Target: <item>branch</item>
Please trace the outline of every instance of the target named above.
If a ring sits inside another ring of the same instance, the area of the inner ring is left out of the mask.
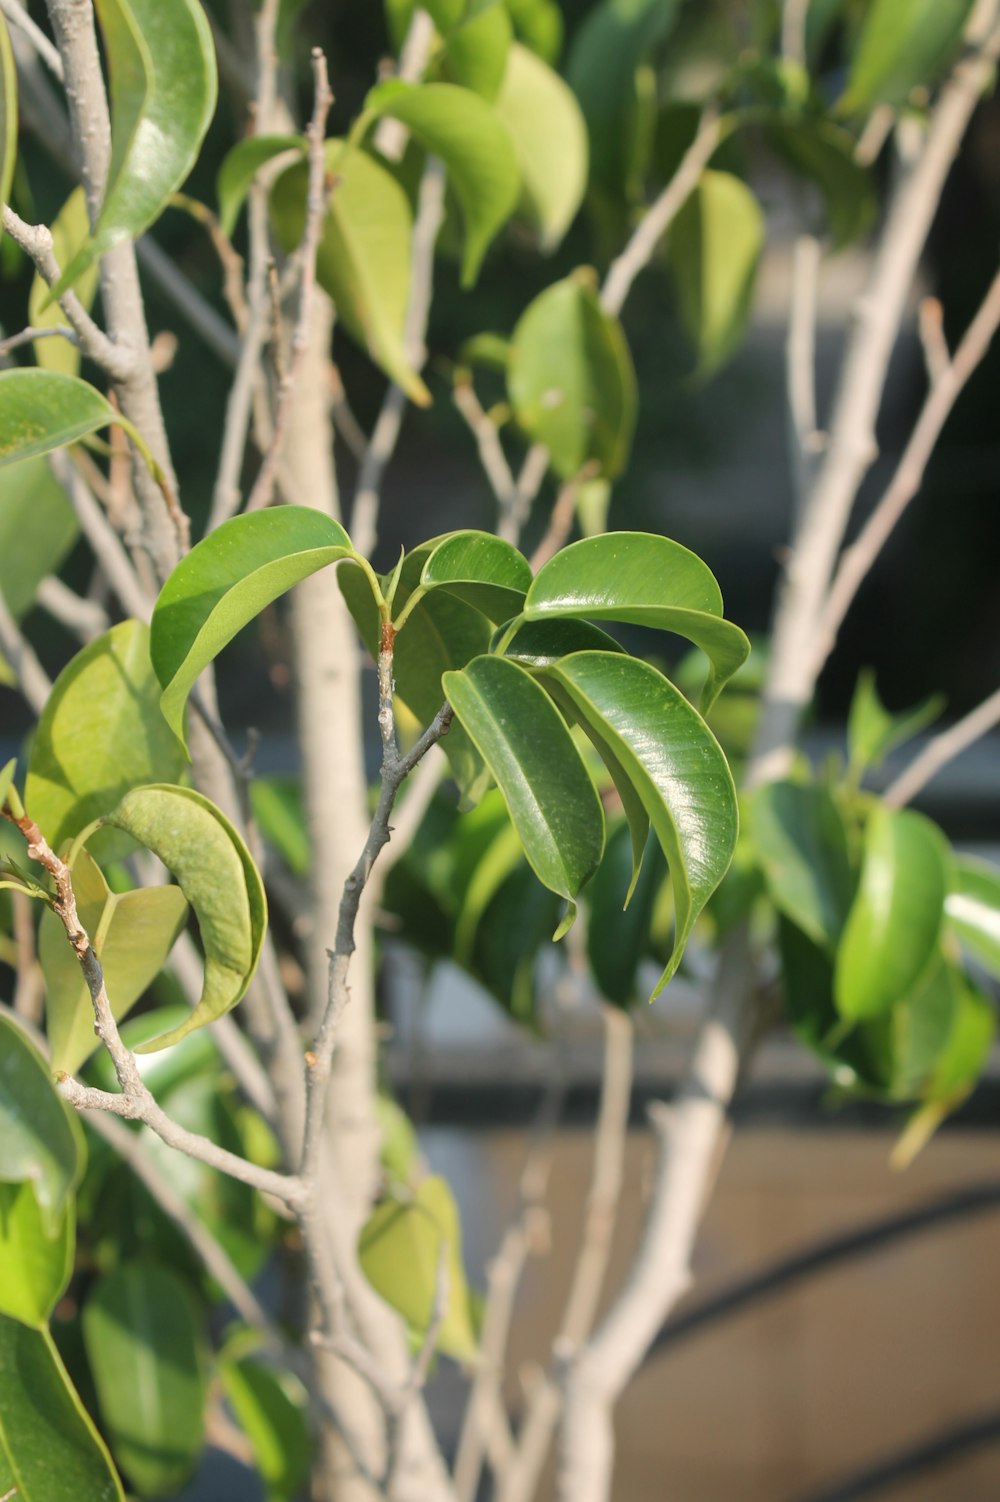
[[[796,487],[796,511],[801,512],[811,491],[818,458],[823,450],[824,438],[817,430],[815,390],[815,344],[817,301],[817,279],[821,255],[820,245],[816,237],[804,235],[797,238],[794,248],[788,337],[786,347],[786,382],[788,398],[791,455]]]
[[[48,575],[40,581],[35,593],[35,602],[75,635],[86,644],[108,629],[110,622],[106,611],[97,601],[78,595],[55,575]]]
[[[55,337],[61,337],[73,344],[79,346],[79,337],[69,325],[57,325],[44,327],[27,327],[17,334],[8,337],[0,341],[0,358],[4,357],[16,349],[34,341]]]
[[[81,528],[104,575],[127,615],[148,622],[152,608],[152,602],[119,536],[71,456],[66,451],[56,451],[49,460],[53,472],[66,492]]]
[[[895,779],[883,795],[883,800],[888,807],[900,808],[909,803],[945,766],[1000,723],[1000,688],[951,727],[934,736],[903,772]]]
[[[24,34],[37,54],[61,84],[64,79],[62,60],[56,47],[17,0],[0,0],[0,9],[11,24]]]
[[[480,405],[470,374],[462,372],[455,381],[452,395],[453,403],[476,441],[479,459],[498,504],[501,522],[506,515],[513,515],[517,486],[503,450],[497,426]]]
[[[565,543],[572,529],[580,490],[596,473],[599,467],[598,462],[589,460],[576,475],[562,485],[558,493],[545,534],[531,556],[530,565],[532,572],[536,573]]]

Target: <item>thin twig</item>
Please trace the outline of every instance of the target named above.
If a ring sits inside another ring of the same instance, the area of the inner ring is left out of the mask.
[[[498,535],[515,545],[519,542],[521,533],[530,515],[532,506],[548,470],[550,456],[547,447],[541,443],[533,443],[529,449],[522,464],[507,507],[501,506],[497,529]]]
[[[536,573],[565,543],[572,529],[580,490],[598,471],[600,465],[594,460],[584,465],[578,473],[560,487],[550,518],[547,530],[529,560],[532,572]]]
[[[79,345],[80,341],[76,331],[69,326],[60,324],[46,327],[27,327],[17,334],[0,341],[0,358],[4,357],[14,350],[34,341],[55,337],[62,337],[72,344]]]
[[[148,621],[151,615],[152,601],[119,536],[71,456],[62,450],[50,455],[50,464],[55,475],[66,491],[78,521],[110,586],[127,614],[140,620]]]
[[[24,34],[37,54],[60,83],[64,82],[64,69],[59,52],[50,39],[32,19],[25,8],[15,0],[0,0],[0,9],[11,24]]]
[[[89,642],[109,628],[109,619],[107,613],[97,601],[80,596],[55,575],[49,575],[42,579],[37,587],[35,595],[36,603],[85,643]]]
[[[892,783],[883,795],[883,800],[888,806],[898,808],[907,805],[944,767],[1000,723],[1000,689],[996,689],[992,694],[956,723],[933,737],[909,765]]]
[[[423,75],[435,35],[433,22],[428,11],[419,5],[414,8],[409,26],[401,51],[395,77],[403,82],[417,82]],[[391,117],[383,117],[378,123],[374,136],[374,145],[381,154],[390,161],[400,161],[410,134],[406,126]]]
[[[499,506],[501,517],[513,513],[516,482],[503,450],[497,426],[480,404],[470,375],[463,371],[454,382],[452,397],[454,404],[476,441],[480,462]]]
[[[13,670],[21,693],[36,715],[40,716],[48,700],[52,685],[34,650],[21,632],[1,591],[0,594],[0,654]]]
[[[817,308],[817,281],[821,252],[818,240],[812,236],[798,236],[794,246],[788,337],[786,347],[786,381],[788,398],[789,434],[797,507],[800,512],[807,502],[818,459],[822,451],[823,438],[817,429],[815,386],[815,343]]]

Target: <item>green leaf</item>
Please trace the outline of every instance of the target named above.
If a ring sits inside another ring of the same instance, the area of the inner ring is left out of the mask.
[[[831,954],[837,946],[852,898],[853,886],[846,833],[840,811],[826,787],[776,781],[761,788],[753,795],[750,828],[753,846],[766,878],[769,894],[776,907]]]
[[[849,713],[847,730],[848,752],[848,770],[855,782],[859,782],[869,768],[881,764],[889,752],[917,734],[939,716],[944,704],[943,696],[933,695],[903,715],[894,715],[885,709],[877,693],[873,669],[863,669],[859,675]]]
[[[532,51],[516,42],[511,48],[495,110],[510,132],[516,149],[521,176],[519,211],[537,230],[542,251],[551,251],[559,244],[578,211],[586,189],[588,162],[587,128],[575,96],[560,76]]]
[[[676,918],[673,949],[653,996],[659,994],[677,968],[694,922],[724,875],[734,852],[738,830],[738,810],[732,777],[722,751],[699,714],[668,680],[648,664],[628,657],[598,652],[581,652],[563,660],[544,675],[566,693],[583,728],[591,735],[598,750],[610,747],[644,807],[668,863],[672,880]]]
[[[421,585],[426,589],[441,588],[470,604],[490,619],[499,622],[508,620],[521,610],[525,595],[532,581],[531,570],[525,558],[510,544],[492,534],[475,531],[462,531],[445,538],[430,554],[420,576]]]
[[[250,800],[253,817],[265,840],[275,847],[293,875],[304,877],[310,873],[312,848],[306,820],[300,781],[297,777],[271,776],[254,778],[250,785]]]
[[[185,765],[182,752],[159,712],[159,685],[151,667],[149,628],[138,620],[127,620],[112,628],[79,652],[59,675],[43,711],[32,746],[25,786],[25,806],[55,849],[113,808],[130,787],[144,782],[173,780]]]
[[[98,866],[85,850],[79,850],[72,864],[72,878],[80,920],[102,965],[108,996],[116,1021],[125,1017],[159,974],[185,921],[189,905],[178,887],[167,885],[117,894],[111,892]],[[97,1047],[91,998],[78,961],[59,919],[50,911],[44,912],[39,934],[39,955],[46,986],[46,1026],[50,1043],[52,1070],[74,1074]]]
[[[996,1018],[993,1006],[968,985],[962,985],[960,977],[950,1034],[925,1089],[925,1102],[911,1118],[893,1151],[891,1161],[894,1168],[906,1168],[933,1134],[944,1118],[966,1098],[980,1076],[994,1043],[996,1032]]]
[[[34,601],[38,585],[43,578],[57,570],[71,547],[78,533],[76,518],[62,488],[55,479],[45,458],[34,458],[9,466],[3,480],[3,503],[0,507],[0,591],[15,621],[20,621]],[[13,681],[0,658],[0,681]]]
[[[503,0],[485,0],[485,4],[471,5],[465,18],[448,30],[443,60],[453,82],[473,91],[491,103],[495,101],[507,64],[512,37],[512,26]]]
[[[82,380],[60,372],[28,367],[0,371],[0,467],[60,449],[121,419],[100,392]]]
[[[620,324],[603,311],[589,278],[581,272],[547,288],[529,306],[513,331],[507,390],[518,424],[531,439],[543,443],[550,451],[552,466],[563,479],[574,478],[588,461],[594,461],[601,474],[612,479],[622,471],[628,459],[635,422],[637,394],[634,367]]]
[[[835,970],[835,1000],[842,1017],[853,1021],[880,1016],[918,986],[937,954],[949,881],[948,849],[938,829],[930,821],[911,811],[892,811],[878,804],[871,812],[866,830],[861,878],[837,954]]]
[[[491,651],[499,651],[503,641],[502,655],[529,667],[540,668],[554,663],[573,652],[586,651],[624,652],[625,648],[599,628],[575,617],[524,621],[508,639],[507,626],[498,627],[490,644]]]
[[[492,107],[472,91],[450,84],[407,84],[395,79],[376,86],[366,98],[364,116],[374,118],[389,116],[402,122],[424,147],[442,160],[462,210],[465,226],[465,246],[462,261],[461,279],[463,287],[473,285],[488,245],[515,209],[521,185],[515,149],[509,132]]]
[[[206,1392],[199,1359],[200,1324],[186,1284],[173,1273],[152,1263],[134,1262],[120,1267],[100,1280],[90,1292],[83,1310],[83,1337],[98,1396],[103,1423],[117,1461],[144,1497],[167,1496],[176,1490],[192,1472],[202,1449]]]
[[[375,1109],[380,1137],[379,1161],[391,1184],[410,1185],[421,1164],[421,1150],[416,1130],[407,1114],[392,1097],[380,1091],[376,1096]]]
[[[0,1313],[0,1479],[6,1490],[15,1486],[17,1502],[124,1502],[124,1495],[105,1446],[74,1389],[47,1329],[33,1329]]]
[[[184,705],[199,675],[241,628],[262,611],[264,607],[295,584],[329,564],[353,554],[349,536],[339,524],[311,507],[283,506],[234,517],[204,538],[178,563],[161,590],[151,621],[150,656],[162,689],[161,710],[169,725],[184,746]]]
[[[216,179],[216,189],[220,225],[226,236],[232,236],[244,201],[258,171],[277,156],[292,151],[302,154],[308,146],[304,137],[287,134],[270,134],[246,137],[229,150],[223,160]]]
[[[89,234],[90,226],[84,189],[78,186],[67,198],[51,227],[54,255],[61,268],[69,265]],[[33,347],[38,366],[74,376],[79,373],[81,358],[80,347],[65,339],[56,337],[34,341]],[[50,296],[49,286],[36,270],[29,294],[28,323],[36,328],[53,327],[67,322],[60,306]],[[87,311],[92,305],[99,283],[99,268],[92,264],[78,279],[74,290],[78,299]]]
[[[634,532],[617,532],[580,540],[561,550],[541,568],[528,592],[523,613],[530,622],[572,616],[619,621],[674,632],[697,644],[710,660],[711,671],[702,696],[702,709],[707,710],[750,652],[750,642],[739,628],[722,618],[722,596],[714,576],[703,560],[679,544],[657,535]]]
[[[379,1204],[361,1231],[358,1249],[360,1263],[366,1277],[382,1298],[400,1313],[414,1332],[421,1337],[427,1332],[434,1312],[439,1263],[444,1245],[448,1285],[445,1311],[435,1347],[459,1361],[475,1359],[478,1350],[470,1318],[468,1291],[462,1262],[460,1221],[449,1185],[438,1175],[424,1179],[409,1202],[386,1200]]]
[[[813,942],[793,923],[779,913],[778,931],[783,996],[789,1020],[798,1038],[820,1058],[839,1088],[858,1089],[884,1100],[890,1095],[894,1064],[892,1055],[893,1039],[891,1012],[872,1022],[858,1024],[846,1032],[833,998],[833,966],[829,954]]]
[[[74,1203],[69,1199],[55,1234],[47,1227],[34,1191],[30,1183],[0,1185],[0,1265],[4,1269],[0,1283],[0,1313],[39,1328],[45,1326],[67,1286],[73,1269],[75,1241]]]
[[[47,1235],[55,1236],[83,1172],[85,1153],[83,1134],[77,1118],[53,1088],[47,1063],[11,1020],[0,1013],[0,1140],[4,1144],[0,1161],[0,1183],[30,1183],[36,1195]]]
[[[602,807],[582,759],[562,719],[543,690],[519,664],[499,657],[476,657],[464,670],[445,674],[443,682],[447,698],[498,783],[530,865],[544,886],[571,902],[596,869],[604,848],[604,821]]]
[[[491,903],[513,870],[524,862],[524,853],[517,831],[506,817],[497,829],[495,838],[484,849],[481,858],[469,874],[456,919],[454,935],[454,958],[458,964],[469,966],[474,952],[476,939],[485,914]]]
[[[698,375],[708,377],[727,361],[740,343],[750,314],[757,267],[764,240],[764,218],[756,197],[740,178],[724,172],[706,170],[674,221],[667,246],[668,261],[677,287],[682,322],[698,354]]]
[[[6,20],[0,14],[0,204],[9,200],[17,156],[18,108],[16,66]]]
[[[64,271],[55,291],[60,292],[74,284],[88,266],[119,241],[137,238],[159,215],[190,173],[215,110],[217,87],[214,47],[208,20],[198,0],[95,0],[109,65],[111,110],[111,157],[106,190],[92,235]]]
[[[102,822],[129,835],[156,855],[174,875],[197,920],[204,953],[203,995],[185,1022],[141,1047],[138,1052],[152,1052],[170,1045],[233,1008],[245,993],[258,961],[266,925],[267,910],[263,884],[247,848],[233,826],[209,800],[192,789],[153,784],[132,790]]]
[[[994,975],[1000,976],[1000,874],[993,865],[963,855],[953,862],[951,887],[945,901],[945,914],[950,926],[975,957]]]
[[[609,836],[605,855],[589,889],[589,918],[587,936],[587,952],[595,979],[602,995],[619,1006],[626,1007],[638,999],[637,983],[640,961],[652,952],[651,926],[657,897],[667,873],[656,842],[645,853],[638,878],[632,889],[633,860],[631,834],[626,821],[621,821]],[[623,906],[623,895],[630,892],[627,908]]]
[[[237,1361],[222,1359],[218,1370],[227,1401],[238,1423],[250,1442],[257,1471],[264,1485],[268,1502],[294,1502],[308,1478],[312,1453],[312,1446],[306,1407],[306,1396],[299,1382],[289,1374],[249,1359]]]
[[[8,793],[13,783],[17,762],[16,758],[11,758],[0,770],[0,810],[2,810],[6,802]]]
[[[421,379],[411,367],[404,352],[404,329],[410,294],[412,215],[406,192],[387,169],[364,152],[332,140],[325,143],[327,169],[337,184],[330,196],[316,261],[317,280],[336,305],[338,320],[378,366],[418,405],[428,405],[431,397]],[[289,168],[274,184],[270,199],[271,219],[280,244],[289,253],[300,244],[305,228],[308,166],[304,161]]]
[[[560,54],[564,30],[561,10],[555,0],[506,0],[506,7],[511,17],[516,32],[528,46],[546,62],[554,65]]]
[[[891,1026],[892,1096],[901,1099],[912,1098],[921,1092],[942,1055],[952,1031],[966,986],[961,974],[939,957],[912,993],[893,1007],[889,1015]]]
[[[835,249],[840,249],[861,237],[873,224],[877,208],[877,199],[870,173],[854,160],[855,141],[851,134],[829,120],[800,118],[792,122],[775,121],[767,126],[767,137],[774,148],[798,173],[815,182],[823,196],[831,238]]]
[[[837,105],[839,114],[859,115],[879,104],[902,106],[915,86],[933,82],[958,45],[974,0],[873,0],[865,16],[851,64],[846,90]]]

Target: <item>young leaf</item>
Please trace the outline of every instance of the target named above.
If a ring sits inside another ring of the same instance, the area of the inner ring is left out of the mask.
[[[527,48],[516,43],[511,47],[495,109],[514,140],[521,174],[520,212],[537,230],[542,251],[551,251],[559,244],[577,213],[586,189],[588,162],[587,128],[574,94],[554,70]]]
[[[937,955],[949,880],[948,850],[940,831],[927,819],[911,811],[893,811],[879,805],[873,809],[867,825],[860,881],[837,953],[835,969],[835,1000],[842,1017],[855,1021],[880,1016],[918,986]]]
[[[507,389],[518,424],[530,438],[548,447],[553,467],[564,480],[576,476],[587,461],[594,461],[602,475],[614,479],[627,463],[635,421],[636,383],[631,357],[619,322],[603,312],[592,286],[582,273],[551,285],[530,304],[513,331]]]
[[[6,20],[0,13],[0,203],[8,202],[17,156],[17,141],[18,111],[16,66]],[[4,233],[0,225],[0,236]]]
[[[0,467],[59,449],[120,420],[119,416],[97,389],[78,378],[59,372],[30,367],[0,371]]]
[[[298,1381],[287,1374],[253,1360],[231,1360],[223,1358],[219,1364],[219,1374],[225,1395],[238,1423],[250,1442],[259,1476],[264,1484],[267,1502],[295,1502],[308,1478],[312,1449],[305,1394]]]
[[[76,1393],[47,1329],[34,1329],[0,1313],[0,1483],[21,1502],[125,1502],[123,1491],[105,1446]]]
[[[93,1287],[84,1306],[82,1322],[87,1358],[95,1381],[103,1423],[117,1461],[145,1498],[172,1495],[192,1472],[202,1449],[206,1391],[199,1358],[199,1321],[186,1284],[171,1271],[152,1263],[132,1262],[108,1274]]]
[[[505,72],[512,40],[512,27],[504,0],[485,0],[485,4],[470,5],[464,18],[447,30],[443,61],[448,75],[453,82],[473,91],[492,104],[495,100]]]
[[[935,694],[903,715],[894,715],[885,709],[877,693],[873,669],[863,669],[859,675],[849,712],[847,731],[849,772],[857,784],[869,768],[881,764],[890,751],[918,733],[937,718],[943,707],[943,698]]]
[[[522,609],[525,595],[532,581],[531,570],[526,560],[513,546],[492,534],[474,531],[462,531],[445,538],[429,555],[420,576],[421,585],[428,589],[438,587],[465,601],[493,621],[500,622],[510,619]]]
[[[490,105],[470,90],[447,84],[410,85],[394,79],[375,86],[365,100],[365,118],[393,117],[406,126],[424,147],[442,160],[462,210],[466,230],[461,276],[463,286],[473,285],[487,247],[514,210],[520,189],[520,178],[514,144],[506,128]]]
[[[412,216],[407,195],[393,175],[369,155],[333,139],[325,143],[327,169],[334,179],[316,262],[317,279],[337,307],[338,320],[381,369],[418,405],[428,405],[431,397],[419,376],[412,369],[404,352],[403,337],[410,292],[410,251]],[[305,227],[308,166],[304,161],[289,168],[274,184],[270,199],[271,219],[279,242],[289,253],[300,244]]]
[[[654,534],[619,532],[580,540],[561,550],[540,569],[528,592],[523,613],[530,622],[572,616],[625,622],[675,632],[696,643],[710,660],[711,671],[703,693],[702,708],[707,711],[725,684],[749,654],[750,642],[739,628],[722,618],[722,597],[715,576],[702,560],[679,544]]]
[[[69,265],[89,234],[90,226],[84,189],[77,186],[66,200],[51,227],[54,254],[59,265],[64,267]],[[35,340],[33,346],[37,365],[75,377],[80,370],[81,356],[78,345],[60,337]],[[44,328],[65,324],[65,316],[58,304],[50,298],[49,286],[36,270],[29,293],[28,320],[33,327]],[[99,280],[99,268],[92,264],[79,278],[74,289],[78,299],[85,309],[89,310],[96,294]]]
[[[242,205],[258,171],[277,156],[289,152],[304,153],[307,147],[307,141],[302,136],[270,134],[245,137],[229,150],[223,160],[216,179],[216,190],[220,225],[226,236],[231,236],[237,222]]]
[[[698,374],[706,378],[726,362],[740,343],[749,317],[757,267],[764,239],[764,218],[756,197],[741,179],[723,171],[705,170],[698,185],[677,215],[667,244],[668,261],[676,283],[682,321],[698,355]]]
[[[653,995],[660,993],[676,970],[694,922],[726,872],[735,848],[738,830],[738,811],[734,786],[726,759],[705,723],[681,693],[652,666],[633,658],[599,652],[580,652],[545,671],[545,676],[566,693],[583,728],[591,735],[599,752],[608,745],[645,809],[667,861],[672,879],[676,917],[673,949]]]
[[[847,131],[828,120],[812,120],[801,117],[787,123],[779,120],[767,125],[767,136],[775,150],[800,174],[815,182],[823,196],[831,239],[835,249],[840,249],[861,237],[873,223],[877,208],[877,199],[870,173],[854,159],[855,140]]]
[[[454,712],[478,748],[501,790],[530,865],[545,886],[571,902],[600,862],[604,844],[604,818],[600,802],[581,757],[562,718],[544,691],[521,666],[506,659],[491,656],[474,658],[463,671],[444,674],[443,685]]]
[[[60,292],[75,283],[87,267],[119,241],[137,238],[158,216],[192,169],[215,109],[217,88],[214,46],[208,20],[198,0],[95,0],[109,63],[112,145],[107,187],[93,233],[65,269],[56,290]]]
[[[832,953],[836,948],[851,901],[853,884],[845,829],[838,807],[826,787],[777,781],[760,788],[753,796],[750,829],[753,847],[762,868],[770,896],[776,907],[807,933],[812,940]]]
[[[304,578],[354,552],[348,535],[338,523],[310,507],[284,506],[236,516],[203,539],[178,563],[161,590],[151,621],[150,654],[154,670],[162,686],[161,709],[166,721],[184,746],[184,710],[188,696],[200,673],[235,635],[269,603]]]
[[[902,105],[917,84],[931,83],[957,47],[974,0],[874,0],[868,8],[855,49],[845,92],[837,105],[839,114],[860,115],[879,104]]]
[[[173,780],[185,765],[182,751],[159,713],[159,685],[151,667],[149,628],[138,620],[127,620],[112,628],[80,651],[59,675],[43,711],[31,749],[25,787],[27,810],[55,849],[112,808],[131,787],[141,783]]]
[[[76,1117],[53,1088],[47,1063],[15,1024],[0,1013],[0,1139],[3,1143],[3,1153],[0,1157],[0,1183],[30,1183],[37,1198],[47,1236],[57,1236],[67,1206],[81,1178],[86,1157],[82,1130]]]
[[[116,1021],[126,1016],[162,969],[185,920],[189,904],[178,887],[166,885],[118,894],[111,892],[100,870],[86,850],[79,850],[72,864],[72,878],[80,919],[103,969],[108,996]],[[46,986],[46,1026],[50,1044],[52,1070],[74,1074],[97,1047],[91,999],[77,957],[69,944],[62,924],[51,911],[44,912],[39,933],[39,957]]]
[[[1000,872],[987,862],[964,856],[954,860],[951,888],[945,901],[945,913],[950,926],[975,957],[994,975],[1000,976]]]
[[[204,978],[201,999],[183,1023],[137,1049],[143,1053],[165,1048],[234,1007],[245,993],[257,965],[266,925],[266,898],[259,873],[239,834],[209,800],[191,789],[154,784],[132,790],[101,823],[124,832],[157,856],[176,878],[196,917],[204,951]]]
[[[73,1269],[75,1242],[74,1201],[69,1199],[54,1236],[46,1224],[33,1188],[28,1182],[17,1184],[0,1183],[0,1265],[4,1270],[0,1282],[0,1314],[7,1315],[38,1328],[44,1327],[67,1286]]]

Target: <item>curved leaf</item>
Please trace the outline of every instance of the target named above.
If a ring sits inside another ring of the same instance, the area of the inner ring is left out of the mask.
[[[865,834],[864,856],[858,890],[848,916],[835,964],[835,1000],[842,1017],[855,1021],[878,1016],[909,994],[922,980],[937,955],[949,878],[948,850],[940,831],[928,820],[910,811],[892,811],[878,804],[871,812]]]
[[[76,1393],[47,1329],[33,1329],[0,1313],[0,1481],[7,1492],[12,1488],[18,1502],[124,1502],[124,1494],[105,1446]]]
[[[18,104],[16,66],[6,20],[0,13],[0,203],[8,202],[17,156]],[[0,224],[0,239],[3,232]]]
[[[619,1006],[626,1007],[638,999],[637,984],[639,964],[651,951],[651,925],[657,897],[667,874],[657,843],[645,851],[637,881],[633,881],[634,870],[630,831],[626,822],[621,821],[609,837],[605,855],[589,889],[589,919],[587,929],[587,951],[594,977],[602,995]],[[629,893],[628,905],[623,907],[623,895]]]
[[[162,688],[161,709],[170,727],[184,746],[184,707],[198,676],[238,631],[278,596],[309,575],[354,552],[348,535],[338,523],[310,507],[284,506],[234,517],[201,541],[178,563],[161,590],[151,621],[150,656]]]
[[[586,125],[575,96],[560,76],[532,51],[516,42],[511,48],[495,108],[514,140],[521,174],[520,211],[538,232],[542,250],[551,251],[559,244],[577,213],[587,187],[588,145]]]
[[[911,1118],[892,1153],[891,1162],[895,1168],[905,1168],[927,1142],[947,1115],[965,1099],[980,1076],[994,1043],[997,1027],[994,1006],[957,976],[956,995],[950,1032],[924,1090],[925,1100]]]
[[[217,173],[216,186],[220,226],[227,236],[231,236],[237,222],[242,205],[258,171],[277,156],[290,151],[303,154],[308,146],[304,137],[287,134],[267,134],[247,137],[240,141],[227,152]]]
[[[880,765],[891,750],[913,737],[938,717],[944,705],[944,698],[939,695],[932,696],[908,711],[898,715],[889,712],[882,704],[876,689],[874,671],[864,668],[859,675],[849,711],[847,731],[848,751],[848,768],[855,781],[859,782],[869,767]]]
[[[470,90],[448,84],[409,84],[394,79],[375,86],[365,101],[365,117],[393,117],[406,126],[423,146],[443,161],[463,214],[466,232],[461,275],[463,287],[473,284],[489,244],[514,210],[520,189],[520,178],[514,144],[507,129],[491,106]]]
[[[185,762],[180,747],[159,713],[159,685],[151,667],[149,628],[138,620],[127,620],[112,628],[79,652],[59,675],[43,711],[31,749],[25,787],[26,808],[55,849],[113,808],[130,787],[153,781],[168,781],[178,776]]]
[[[575,617],[524,621],[502,647],[502,655],[530,667],[545,667],[574,652],[587,650],[613,652],[624,652],[625,648],[599,628]],[[502,626],[497,629],[491,642],[491,650],[499,651],[501,642],[507,634],[507,628]]]
[[[835,249],[842,248],[860,237],[872,226],[877,209],[877,199],[871,174],[854,159],[855,141],[850,133],[830,121],[798,118],[793,122],[774,121],[767,126],[767,136],[775,150],[798,172],[815,182],[823,196],[831,238]]]
[[[555,0],[506,0],[506,6],[514,25],[515,31],[532,50],[548,63],[554,65],[560,55],[564,28],[561,10]]]
[[[645,809],[667,861],[672,880],[676,918],[673,949],[653,995],[658,995],[675,972],[694,922],[725,873],[734,852],[738,830],[738,810],[732,777],[723,753],[705,723],[680,692],[652,666],[630,657],[586,651],[566,658],[544,674],[567,694],[582,725],[591,732],[598,750],[608,744]]]
[[[46,1062],[15,1024],[0,1013],[0,1140],[4,1144],[0,1161],[0,1183],[30,1183],[37,1198],[46,1234],[57,1235],[67,1206],[82,1176],[85,1158],[84,1138],[79,1122],[54,1089]]]
[[[67,198],[51,227],[54,255],[59,266],[68,266],[89,235],[90,227],[84,189],[78,186]],[[81,353],[77,345],[61,337],[34,340],[33,348],[38,366],[75,376],[79,373]],[[49,286],[36,270],[29,293],[28,320],[34,328],[46,328],[66,323],[65,315],[57,303],[51,299]],[[92,306],[99,280],[99,268],[92,264],[79,278],[74,289],[78,299],[87,311]]]
[[[916,85],[931,83],[957,47],[974,0],[876,0],[868,7],[854,53],[846,89],[837,107],[841,114],[861,114],[877,104],[902,105]]]
[[[753,847],[762,868],[774,906],[797,924],[816,943],[833,952],[838,942],[852,898],[853,885],[845,827],[839,811],[829,791],[822,786],[777,782],[761,787],[753,796],[750,829]]]
[[[46,575],[56,572],[78,536],[78,523],[64,491],[54,477],[46,460],[38,457],[8,467],[2,482],[3,499],[0,508],[0,591],[14,619],[19,621],[34,602],[38,585]]]
[[[764,240],[764,218],[756,197],[739,177],[708,169],[675,218],[667,246],[668,261],[677,286],[681,319],[698,355],[698,374],[706,378],[728,360],[741,341],[749,316],[758,263]]]
[[[549,287],[532,302],[519,321],[512,336],[507,390],[519,425],[531,439],[543,443],[550,451],[552,466],[563,479],[574,478],[588,461],[594,461],[600,473],[612,479],[623,470],[629,455],[636,415],[636,380],[629,350],[618,321],[603,311],[587,274],[579,273]]]
[[[141,1053],[163,1049],[233,1008],[245,993],[259,958],[267,919],[266,898],[260,876],[239,834],[209,800],[192,789],[154,784],[132,790],[101,822],[125,833],[156,855],[175,877],[197,920],[204,953],[204,978],[201,999],[183,1023],[136,1049]]]
[[[223,1357],[219,1364],[219,1376],[228,1402],[240,1427],[250,1442],[258,1473],[265,1486],[268,1502],[295,1502],[308,1478],[312,1448],[305,1393],[297,1379],[272,1367],[253,1360],[230,1360]]]
[[[708,710],[725,684],[749,655],[750,644],[742,630],[722,618],[722,596],[714,576],[703,560],[679,544],[654,534],[619,532],[583,539],[559,551],[537,574],[525,600],[524,615],[530,621],[576,616],[625,622],[675,632],[694,642],[708,657],[712,668],[702,696],[702,710]]]
[[[480,95],[490,103],[494,102],[504,76],[512,40],[512,27],[504,0],[485,0],[485,4],[469,5],[465,18],[447,30],[443,61],[452,81]]]
[[[68,1201],[55,1235],[46,1224],[33,1188],[29,1183],[13,1184],[0,1183],[0,1266],[4,1270],[0,1282],[0,1313],[39,1328],[44,1327],[67,1286],[73,1269],[75,1244],[74,1200]]]
[[[0,371],[0,467],[59,449],[120,420],[119,416],[101,394],[86,382],[65,373],[28,367]]]
[[[956,859],[953,868],[951,888],[945,901],[945,912],[949,924],[973,955],[995,975],[1000,976],[1000,872],[987,862],[964,856]]]
[[[462,531],[447,538],[431,552],[421,572],[420,583],[425,588],[439,587],[472,605],[490,619],[500,622],[509,619],[521,610],[525,595],[532,581],[531,570],[525,558],[510,544],[492,534],[475,531]]]
[[[158,216],[192,169],[215,109],[217,88],[214,47],[208,20],[198,0],[95,0],[108,59],[110,78],[112,148],[107,187],[93,233],[63,273],[55,292],[69,288],[90,264],[119,241],[137,238]]]
[[[192,1472],[202,1449],[206,1392],[199,1359],[200,1326],[187,1286],[173,1272],[151,1263],[131,1263],[116,1269],[96,1283],[85,1303],[82,1319],[84,1344],[96,1387],[104,1426],[118,1462],[144,1497],[158,1497],[172,1494]]]

